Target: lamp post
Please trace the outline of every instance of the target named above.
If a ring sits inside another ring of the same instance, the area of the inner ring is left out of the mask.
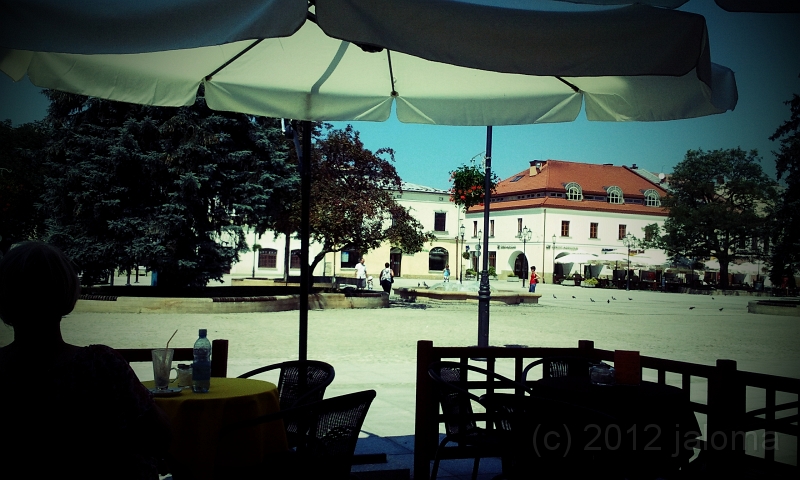
[[[553,234],[552,239],[552,253],[553,261],[552,259],[553,266],[551,283],[555,283],[555,261],[554,263],[555,256],[556,240],[556,236],[557,235]]]
[[[255,278],[255,274],[257,261],[257,251],[256,246],[257,238],[257,234],[254,230],[254,241],[253,248],[254,256],[254,260],[252,272],[252,276],[253,280]]]
[[[630,233],[627,233],[622,239],[624,247],[627,247],[628,253],[628,259],[627,257],[628,262],[626,274],[626,291],[630,291],[630,250],[633,243],[634,239]]]
[[[463,284],[463,256],[459,249],[458,252],[459,258],[459,278],[460,284]],[[459,228],[462,245],[464,245],[465,227],[463,222]]]
[[[524,289],[527,275],[528,264],[526,254],[526,242],[531,240],[532,236],[532,231],[525,226],[522,231],[518,232],[517,238],[523,240],[523,259],[521,267],[522,269],[522,286]]]

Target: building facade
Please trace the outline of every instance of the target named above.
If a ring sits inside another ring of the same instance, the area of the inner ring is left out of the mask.
[[[628,252],[625,238],[629,234],[638,239],[644,239],[644,226],[654,223],[663,225],[668,212],[660,206],[666,191],[660,183],[665,177],[642,172],[635,166],[596,165],[556,160],[531,160],[529,169],[501,181],[491,199],[488,225],[489,237],[489,265],[494,266],[499,276],[528,275],[528,265],[537,266],[537,271],[548,281],[552,281],[554,271],[558,271],[557,258],[570,253],[588,253],[600,256],[614,253],[617,259],[622,252],[627,258]],[[471,243],[477,243],[484,227],[483,208],[476,206],[468,210],[465,220]],[[661,251],[645,251],[635,247],[632,252],[652,261],[666,260],[666,255]],[[566,274],[586,272],[577,264]],[[480,268],[481,260],[473,256],[469,261]],[[522,232],[529,232],[529,240]]]
[[[386,262],[390,263],[396,275],[401,277],[425,279],[440,279],[445,266],[450,265],[451,271],[455,271],[457,253],[460,249],[461,239],[457,237],[458,228],[464,221],[464,212],[449,201],[449,193],[443,190],[403,182],[400,192],[394,193],[398,203],[409,209],[410,213],[422,224],[424,231],[433,233],[436,238],[432,243],[426,244],[421,252],[410,254],[386,243],[377,249],[369,252],[345,251],[328,253],[323,261],[318,264],[314,272],[314,276],[351,277],[356,273],[354,268],[360,257],[364,257],[368,273],[376,278]],[[287,255],[285,235],[276,235],[270,231],[252,241],[260,246],[257,251],[242,255],[239,262],[232,267],[231,276],[254,276],[260,278],[282,278],[286,269],[286,258],[289,257],[288,268],[289,276],[300,276],[300,239],[290,238]],[[315,256],[319,251],[319,245],[310,243],[310,257]]]

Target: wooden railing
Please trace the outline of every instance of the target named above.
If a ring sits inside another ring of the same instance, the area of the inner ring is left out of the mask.
[[[705,422],[698,418],[703,436],[695,444],[708,468],[731,472],[743,464],[765,474],[765,478],[780,476],[798,478],[798,399],[800,395],[800,379],[739,371],[734,360],[718,360],[714,366],[643,356],[640,361],[644,378],[654,377],[659,384],[666,384],[668,376],[679,375],[681,388],[695,413],[706,416]],[[441,418],[434,384],[428,375],[428,366],[434,361],[451,360],[466,362],[472,359],[480,359],[486,362],[481,366],[492,372],[500,373],[521,382],[523,369],[529,363],[540,358],[552,356],[582,356],[593,360],[614,362],[614,351],[594,348],[594,342],[581,339],[577,348],[525,347],[518,348],[498,347],[434,347],[433,342],[422,340],[417,344],[417,362],[414,467],[414,479],[429,480],[430,464],[439,441],[439,425]],[[776,433],[794,437],[795,448],[783,462],[776,461],[775,452],[781,448],[776,442]],[[747,411],[747,387],[764,390],[764,407]],[[745,450],[745,440],[764,430],[762,443],[757,443],[754,453]],[[707,388],[704,399],[701,391],[692,391],[692,379],[706,380]],[[504,372],[497,372],[498,360],[512,362],[514,367],[506,366]],[[779,393],[795,399],[778,405],[776,400]],[[479,395],[495,388],[490,380],[488,385],[481,385]],[[514,370],[512,375],[505,370]],[[757,455],[763,452],[763,458]]]

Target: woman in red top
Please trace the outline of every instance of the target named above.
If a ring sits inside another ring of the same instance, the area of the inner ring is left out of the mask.
[[[536,268],[535,266],[531,266],[531,270],[529,284],[529,292],[531,293],[535,293],[536,285],[538,283],[539,277],[537,273],[536,272]]]

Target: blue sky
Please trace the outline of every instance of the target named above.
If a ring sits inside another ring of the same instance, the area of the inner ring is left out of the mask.
[[[587,122],[583,116],[572,123],[498,127],[493,128],[493,169],[503,179],[526,168],[531,159],[556,159],[591,163],[636,164],[650,171],[669,173],[689,149],[711,149],[740,147],[747,150],[756,149],[762,157],[764,170],[774,178],[774,157],[771,152],[779,146],[768,139],[779,125],[789,117],[789,108],[783,102],[800,92],[800,14],[752,14],[730,13],[721,9],[711,0],[692,0],[680,9],[705,15],[708,24],[712,61],[730,68],[735,72],[740,101],[733,112],[695,119],[663,122]],[[391,147],[396,151],[396,168],[405,181],[443,189],[448,188],[449,172],[485,150],[486,129],[482,127],[456,127],[402,124],[392,119],[384,123],[352,122],[368,149]],[[16,84],[0,73],[0,119],[10,118],[15,125],[40,119],[45,115],[47,101],[27,79]],[[346,123],[334,123],[341,128]]]

